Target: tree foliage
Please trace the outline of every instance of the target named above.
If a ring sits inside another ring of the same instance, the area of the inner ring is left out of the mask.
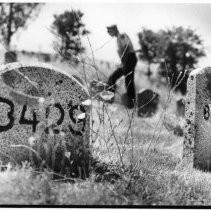
[[[38,3],[0,3],[0,14],[1,12],[0,19],[0,30],[1,40],[2,40],[8,49],[10,46],[12,36],[21,28],[22,28],[26,27],[27,21],[36,17],[37,16],[42,4]]]
[[[82,18],[84,14],[79,10],[75,11],[73,10],[71,11],[66,11],[63,13],[59,15],[54,15],[54,21],[52,25],[52,29],[59,39],[56,43],[56,49],[64,59],[69,60],[73,59],[75,55],[76,57],[79,53],[83,53],[86,49],[82,46],[81,37],[88,34],[89,32],[90,31],[86,30],[85,25],[82,21]]]
[[[138,32],[139,43],[142,49],[139,55],[139,58],[147,62],[148,64],[148,70],[147,75],[150,80],[151,72],[150,65],[153,63],[157,63],[158,54],[160,50],[160,43],[159,43],[161,38],[159,33],[156,33],[151,30],[143,28],[141,32],[139,34]]]
[[[203,43],[199,35],[197,35],[195,31],[189,28],[186,29],[182,27],[175,27],[165,30],[161,30],[157,32],[150,32],[146,33],[146,30],[139,33],[139,37],[140,43],[143,43],[143,39],[146,43],[147,48],[143,48],[144,44],[141,44],[142,51],[143,51],[140,57],[142,60],[146,60],[149,62],[157,62],[159,65],[159,74],[164,77],[168,76],[170,79],[172,88],[176,86],[176,90],[180,90],[182,94],[186,94],[186,87],[187,79],[189,74],[195,67],[198,62],[199,58],[205,55]],[[142,39],[144,33],[146,35],[150,34],[149,38]],[[180,84],[177,82],[181,80]]]

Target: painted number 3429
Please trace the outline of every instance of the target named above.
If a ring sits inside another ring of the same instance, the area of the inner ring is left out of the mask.
[[[69,116],[71,121],[75,124],[82,125],[80,128],[76,129],[70,124],[68,126],[70,132],[74,135],[82,136],[85,129],[86,119],[87,118],[82,119],[78,119],[77,120],[73,113],[79,109],[81,112],[85,112],[85,110],[83,106],[82,105],[78,105],[72,106],[71,101],[70,103]],[[8,130],[12,128],[14,124],[15,120],[14,115],[14,103],[8,99],[1,97],[0,98],[0,103],[4,103],[8,105],[11,109],[6,113],[9,122],[5,125],[0,125],[0,132],[3,132]],[[58,110],[60,114],[59,119],[55,120],[57,121],[53,123],[44,129],[45,133],[49,134],[50,130],[52,130],[54,134],[56,134],[60,133],[60,129],[58,129],[58,126],[62,124],[65,116],[65,112],[61,104],[56,102],[53,106]],[[36,132],[36,130],[37,126],[40,121],[37,120],[36,112],[34,110],[32,117],[32,119],[26,119],[25,115],[27,110],[27,105],[23,105],[22,110],[20,115],[19,124],[24,124],[31,125],[32,127],[32,132]],[[50,109],[51,105],[46,108],[46,119],[48,119],[50,114]]]

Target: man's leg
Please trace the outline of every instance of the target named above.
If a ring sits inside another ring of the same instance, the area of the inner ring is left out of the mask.
[[[108,90],[115,93],[116,87],[116,82],[123,74],[124,76],[123,69],[121,68],[119,68],[111,74],[109,78],[107,83],[109,87],[108,86]]]
[[[130,71],[125,77],[125,83],[127,91],[127,93],[128,97],[132,100],[135,100],[136,96],[135,90],[134,79],[134,71],[135,70],[131,69],[131,73]]]
[[[137,62],[137,58],[136,58],[135,54],[129,54],[126,59],[126,64],[124,69],[125,79],[125,86],[126,84],[128,98],[134,103],[136,98],[136,94],[134,81],[134,77],[135,67]]]

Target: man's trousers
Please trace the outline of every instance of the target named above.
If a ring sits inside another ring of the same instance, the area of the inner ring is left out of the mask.
[[[130,100],[134,102],[135,102],[136,95],[134,81],[134,77],[135,67],[137,63],[137,58],[135,54],[136,53],[128,53],[128,54],[124,56],[124,61],[122,61],[123,66],[114,71],[110,76],[108,80],[108,84],[109,88],[108,90],[114,92],[115,94],[116,86],[116,82],[120,77],[124,75],[125,77],[125,84],[127,91],[127,95]]]

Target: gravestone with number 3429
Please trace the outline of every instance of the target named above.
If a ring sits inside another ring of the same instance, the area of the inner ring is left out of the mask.
[[[30,65],[26,65],[19,63],[11,63],[0,67],[0,160],[4,162],[15,162],[20,163],[26,160],[38,166],[43,165],[51,168],[55,171],[64,173],[68,171],[73,176],[81,175],[88,176],[89,160],[89,147],[90,117],[89,115],[90,107],[82,104],[89,98],[88,93],[80,83],[72,77],[64,72],[46,64]]]

